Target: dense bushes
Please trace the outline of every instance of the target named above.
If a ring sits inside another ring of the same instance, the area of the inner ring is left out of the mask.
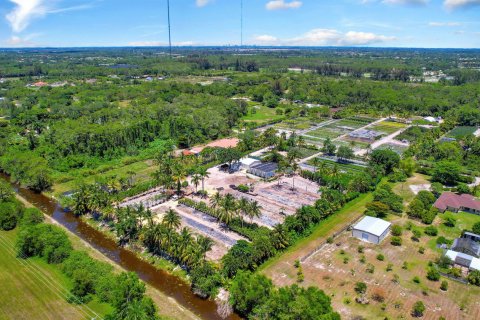
[[[20,231],[17,241],[17,245],[18,255],[25,258],[29,257],[38,256],[44,258],[49,263],[61,263],[67,258],[72,250],[71,244],[67,236],[63,230],[53,225],[39,224],[38,225],[28,226]]]
[[[248,272],[239,272],[233,281],[230,290],[230,301],[237,312],[251,319],[297,319],[312,320],[320,319],[339,320],[340,316],[332,310],[330,298],[324,292],[315,287],[303,288],[294,285],[277,289],[273,287],[271,281],[262,275],[252,274]]]
[[[21,221],[22,228],[18,236],[16,243],[18,254],[21,258],[26,258],[36,256],[43,258],[50,264],[59,264],[59,268],[72,282],[71,294],[67,300],[72,303],[84,303],[89,301],[95,296],[101,301],[113,305],[115,309],[112,315],[107,316],[111,320],[129,319],[134,315],[140,319],[156,319],[156,309],[151,299],[144,296],[145,286],[135,274],[129,273],[113,274],[113,267],[108,264],[94,260],[84,252],[73,250],[71,243],[66,234],[62,229],[56,226],[41,223],[43,218],[37,209],[27,209]]]
[[[432,206],[436,199],[433,193],[428,191],[422,190],[417,195],[411,202],[409,205],[407,212],[410,218],[420,219],[423,223],[427,224],[431,224],[438,213],[437,209],[432,207]]]

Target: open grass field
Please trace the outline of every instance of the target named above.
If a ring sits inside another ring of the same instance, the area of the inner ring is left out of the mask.
[[[68,303],[66,299],[72,283],[55,266],[49,265],[38,257],[25,260],[16,257],[14,246],[16,231],[0,231],[0,278],[1,288],[0,311],[0,319],[90,319],[96,316],[103,317],[112,311],[111,307],[94,300],[86,305],[77,305]]]
[[[448,133],[447,133],[446,137],[458,139],[460,139],[466,136],[474,133],[477,129],[477,127],[473,126],[458,126],[453,129]]]
[[[388,135],[406,127],[407,125],[402,123],[390,121],[386,120],[379,123],[368,128],[370,130],[372,130],[382,132]]]
[[[320,157],[321,162],[326,164],[327,168],[332,168],[336,165],[340,171],[347,173],[357,173],[363,170],[363,167],[357,165],[346,163],[342,163],[324,159]],[[313,159],[310,159],[308,162],[309,165],[313,165]]]
[[[145,181],[151,178],[151,174],[155,172],[156,168],[151,161],[147,160],[145,161],[140,161],[125,165],[120,164],[107,169],[106,171],[95,173],[86,170],[77,173],[78,179],[74,176],[70,177],[67,181],[63,182],[61,177],[57,178],[52,188],[53,195],[57,197],[66,192],[73,190],[77,184],[77,180],[80,178],[87,183],[92,183],[97,180],[114,176],[118,178],[128,178],[132,175],[135,182],[140,182]]]
[[[409,148],[406,146],[400,145],[392,143],[385,143],[376,148],[376,150],[391,150],[395,152],[400,155],[401,155]]]
[[[300,159],[304,159],[314,155],[320,152],[319,150],[315,150],[306,148],[298,148],[300,156]]]
[[[248,114],[241,119],[247,122],[257,122],[257,124],[265,123],[270,121],[282,119],[285,116],[276,114],[276,108],[269,108],[260,104],[249,102]]]
[[[294,131],[297,130],[304,130],[309,128],[319,122],[323,121],[321,120],[314,121],[306,117],[299,117],[297,118],[291,119],[287,119],[279,123],[275,124],[274,128],[281,129]]]

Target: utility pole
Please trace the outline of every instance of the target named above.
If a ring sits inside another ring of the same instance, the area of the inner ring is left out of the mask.
[[[168,27],[169,45],[169,50],[170,58],[172,58],[172,50],[171,33],[171,29],[170,12],[170,2],[171,1],[167,0],[167,5],[168,23]]]

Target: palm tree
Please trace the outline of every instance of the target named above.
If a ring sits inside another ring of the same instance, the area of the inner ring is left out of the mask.
[[[223,200],[223,199],[222,195],[218,192],[217,191],[211,199],[211,204],[213,209],[220,207]]]
[[[240,214],[239,217],[242,222],[242,226],[243,228],[243,223],[244,221],[242,217],[242,215],[246,216],[249,215],[250,207],[250,203],[247,198],[243,197],[238,201],[237,206]]]
[[[298,169],[298,165],[297,160],[300,156],[300,153],[298,149],[296,148],[291,148],[287,155],[287,160],[291,169],[293,173],[292,179],[293,183],[292,191],[293,190],[295,190],[295,186],[294,182],[296,172]]]
[[[171,209],[169,209],[166,213],[162,220],[162,224],[164,224],[167,228],[171,230],[175,230],[179,228],[181,224],[181,219],[178,213]]]
[[[192,175],[191,181],[192,183],[195,187],[195,192],[197,193],[198,190],[198,186],[201,180],[201,176],[197,173],[196,173]]]
[[[182,180],[184,180],[186,176],[187,175],[185,166],[179,161],[175,161],[173,168],[173,177],[176,182],[177,186],[177,194],[180,195],[181,191],[181,186]]]
[[[199,168],[197,173],[200,175],[202,183],[202,192],[204,192],[204,180],[209,177],[210,173],[208,172],[206,168],[202,167],[200,168]]]
[[[219,216],[220,221],[221,221],[227,225],[231,222],[233,218],[233,214],[232,214],[236,208],[237,207],[235,198],[230,194],[227,194],[223,199],[222,203],[221,204],[221,208]]]
[[[320,158],[316,157],[314,159],[313,157],[312,163],[314,167],[314,173],[316,173],[321,162]]]
[[[261,216],[261,212],[262,208],[258,203],[257,201],[252,201],[251,203],[250,201],[248,213],[251,223],[253,223],[253,220],[255,217],[258,218]]]
[[[200,251],[202,254],[203,258],[205,258],[207,252],[211,250],[213,246],[214,242],[211,238],[202,235],[198,235],[196,241],[200,249]]]
[[[279,250],[287,248],[289,244],[288,233],[285,227],[281,224],[276,224],[278,225],[275,225],[273,230],[271,234],[272,235],[273,243],[274,247]]]
[[[179,257],[181,262],[184,263],[188,260],[189,256],[190,250],[189,250],[192,244],[192,236],[188,228],[184,227],[181,231],[179,237],[179,241],[177,249],[177,257]]]

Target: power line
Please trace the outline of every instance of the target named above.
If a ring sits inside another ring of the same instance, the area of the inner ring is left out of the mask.
[[[169,45],[169,49],[170,59],[172,56],[172,50],[171,33],[171,28],[170,11],[170,2],[171,1],[167,0],[167,5],[168,23],[168,27]]]
[[[68,300],[70,298],[79,302],[78,299],[67,290],[62,287],[58,282],[47,275],[41,270],[32,263],[24,256],[17,257],[17,255],[13,249],[14,244],[10,242],[6,237],[0,236],[0,246],[4,247],[15,259],[18,263],[24,267],[27,272],[41,283],[47,288],[51,290],[53,294],[62,299]],[[89,319],[102,319],[99,315],[88,306],[83,304],[72,304],[72,306]]]

